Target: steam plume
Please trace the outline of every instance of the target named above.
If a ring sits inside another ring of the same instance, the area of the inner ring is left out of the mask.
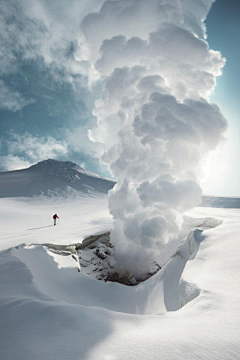
[[[226,122],[217,105],[209,103],[208,99],[216,84],[216,76],[221,75],[221,70],[225,63],[220,52],[210,50],[206,38],[204,21],[212,5],[213,0],[117,0],[104,2],[100,12],[87,15],[81,23],[89,51],[89,62],[99,72],[102,85],[102,95],[95,103],[94,112],[98,125],[88,133],[92,141],[104,143],[105,149],[101,159],[106,162],[117,183],[109,197],[109,209],[114,218],[114,228],[111,235],[116,251],[116,265],[121,272],[127,270],[138,276],[149,269],[149,258],[161,264],[162,257],[167,248],[167,244],[177,238],[182,224],[182,212],[201,203],[201,189],[199,183],[207,154],[218,146],[226,129]]]

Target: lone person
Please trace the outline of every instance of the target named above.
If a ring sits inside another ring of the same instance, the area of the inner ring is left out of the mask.
[[[58,218],[59,220],[59,216],[56,214],[54,214],[53,217],[54,221],[54,225],[56,225],[56,222]]]

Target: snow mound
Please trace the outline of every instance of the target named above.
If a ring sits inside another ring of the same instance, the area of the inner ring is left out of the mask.
[[[72,195],[76,196],[79,192],[88,195],[95,193],[107,194],[109,190],[116,184],[110,180],[94,174],[69,161],[65,162],[57,161],[52,159],[48,159],[26,169],[0,173],[0,197],[29,197],[41,195],[54,196],[58,195],[62,196],[67,195]]]

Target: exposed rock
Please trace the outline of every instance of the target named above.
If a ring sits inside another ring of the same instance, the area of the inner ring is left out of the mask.
[[[141,278],[135,278],[131,273],[127,272],[123,274],[118,273],[115,269],[115,262],[114,257],[115,251],[113,246],[110,241],[110,231],[102,234],[91,236],[83,240],[81,244],[62,245],[48,244],[43,245],[50,251],[59,255],[70,256],[78,263],[78,271],[84,274],[95,278],[101,281],[117,282],[129,286],[134,286],[146,280],[160,270],[160,266],[154,262],[150,265],[150,271],[146,274],[142,275]]]
[[[81,266],[81,272],[86,275],[89,275],[99,280],[104,281],[117,282],[126,285],[131,286],[135,286],[141,282],[146,280],[160,270],[160,266],[153,261],[151,267],[151,271],[140,278],[136,279],[131,273],[119,274],[114,268],[114,248],[110,241],[110,232],[106,233],[89,237],[83,240],[82,244],[77,244],[76,248],[79,259],[79,262]]]

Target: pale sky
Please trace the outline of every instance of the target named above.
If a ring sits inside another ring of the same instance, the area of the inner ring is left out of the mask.
[[[209,176],[203,185],[203,189],[206,194],[219,195],[240,196],[240,162],[239,158],[240,152],[240,101],[239,103],[240,93],[239,83],[240,73],[239,61],[240,55],[240,2],[233,0],[217,0],[213,6],[207,18],[208,40],[210,47],[216,50],[220,50],[227,61],[223,71],[223,75],[218,78],[217,84],[214,95],[211,97],[211,101],[216,103],[220,106],[223,113],[227,119],[229,128],[226,137],[226,142],[213,156],[213,160],[211,164]]]

